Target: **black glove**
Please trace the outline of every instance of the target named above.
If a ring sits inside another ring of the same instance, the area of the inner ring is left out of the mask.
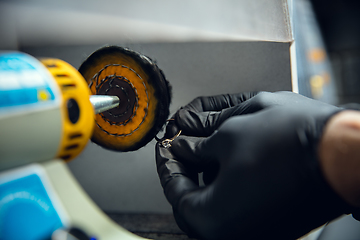
[[[268,93],[262,92],[198,98],[176,113],[174,123],[170,123],[167,129],[172,135],[180,129],[187,135],[198,136],[194,137],[180,136],[173,141],[171,148],[163,148],[160,143],[156,145],[156,156],[158,172],[166,196],[173,208],[175,217],[180,227],[191,236],[207,239],[296,239],[313,229],[349,211],[349,207],[326,183],[320,169],[317,154],[317,148],[324,127],[329,118],[342,109],[289,92]],[[199,187],[193,171],[210,173],[207,187]]]

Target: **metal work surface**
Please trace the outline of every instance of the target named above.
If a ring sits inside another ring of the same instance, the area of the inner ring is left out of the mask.
[[[179,229],[172,214],[137,214],[123,213],[107,212],[106,214],[114,221],[129,231],[139,236],[146,238],[158,240],[190,240],[196,238],[189,238],[183,231]]]

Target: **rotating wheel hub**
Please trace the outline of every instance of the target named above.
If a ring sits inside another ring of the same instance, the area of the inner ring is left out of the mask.
[[[97,93],[99,95],[109,95],[116,96],[120,99],[120,103],[118,107],[107,111],[101,114],[104,119],[109,121],[115,124],[125,124],[132,119],[136,111],[138,99],[136,92],[136,90],[129,80],[121,76],[112,76],[108,81],[104,81],[100,87]]]

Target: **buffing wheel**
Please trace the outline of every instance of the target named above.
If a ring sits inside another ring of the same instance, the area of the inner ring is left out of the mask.
[[[141,54],[134,51],[116,46],[107,46],[99,49],[90,55],[80,66],[79,71],[88,83],[90,90],[93,95],[107,95],[118,96],[120,100],[120,104],[118,107],[96,115],[95,120],[96,124],[92,138],[93,142],[107,149],[121,151],[131,151],[136,150],[145,145],[155,137],[166,121],[169,114],[169,107],[171,99],[171,88],[163,73],[151,59]]]

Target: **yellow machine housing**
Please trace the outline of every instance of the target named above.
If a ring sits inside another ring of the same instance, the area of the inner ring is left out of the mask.
[[[11,52],[9,53],[0,53],[0,239],[25,239],[32,240],[52,238],[58,232],[74,227],[81,229],[92,239],[117,240],[115,239],[136,240],[144,239],[129,232],[109,219],[86,194],[71,173],[63,160],[68,161],[77,156],[86,145],[92,135],[95,113],[89,98],[90,94],[86,82],[76,69],[64,61],[53,59],[44,59],[40,61],[24,53]]]
[[[94,123],[93,119],[95,115],[94,110],[89,100],[90,95],[90,91],[85,81],[79,72],[69,64],[61,60],[55,59],[41,59],[41,61],[53,76],[60,88],[62,95],[61,111],[62,127],[62,134],[59,149],[56,156],[65,160],[68,161],[74,158],[81,152],[88,142],[92,134]]]

